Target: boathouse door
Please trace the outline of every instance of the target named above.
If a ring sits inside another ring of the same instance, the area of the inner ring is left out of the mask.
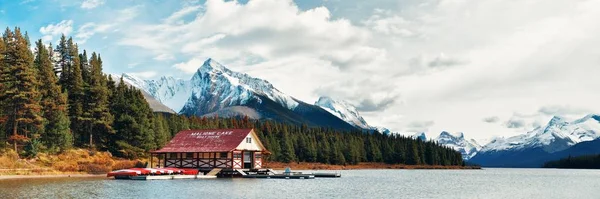
[[[252,168],[252,164],[253,160],[252,153],[251,151],[244,151],[243,154],[243,166],[244,164],[243,168],[247,169],[251,169]]]

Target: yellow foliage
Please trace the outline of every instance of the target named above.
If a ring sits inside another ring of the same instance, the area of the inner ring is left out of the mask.
[[[0,169],[9,169],[8,171],[4,171],[4,173],[25,175],[30,174],[53,173],[106,173],[115,170],[135,167],[137,165],[143,165],[143,163],[137,160],[130,160],[116,159],[108,152],[99,152],[80,149],[72,149],[57,155],[52,155],[44,153],[38,153],[37,157],[28,160],[20,159],[16,153],[10,150],[0,155]]]

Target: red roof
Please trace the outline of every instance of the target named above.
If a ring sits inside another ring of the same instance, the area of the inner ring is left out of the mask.
[[[253,129],[211,129],[209,130],[187,130],[181,131],[168,143],[161,149],[151,153],[161,153],[184,152],[226,152],[234,150]]]

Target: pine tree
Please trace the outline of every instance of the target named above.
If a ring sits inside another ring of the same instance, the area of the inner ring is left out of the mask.
[[[71,73],[70,75],[71,67],[70,69],[71,61],[70,52],[72,49],[68,46],[66,36],[63,34],[61,37],[56,49],[55,50],[58,56],[58,59],[55,68],[55,72],[56,74],[60,74],[59,83],[62,87],[63,90],[69,90],[70,86],[68,84],[68,80],[70,79]]]
[[[6,122],[8,117],[5,113],[5,111],[0,111],[0,148],[4,147],[4,143],[6,142],[6,128],[5,130]],[[4,37],[0,37],[0,78],[4,78],[3,74],[5,69],[8,67],[5,64],[4,57],[6,49]],[[0,92],[4,92],[5,90],[5,86],[4,79],[0,79]],[[0,107],[5,107],[4,102],[4,100],[0,100]]]
[[[280,161],[286,163],[292,162],[296,160],[294,148],[289,134],[285,128],[281,134],[281,138],[280,140],[281,150]]]
[[[57,83],[57,78],[54,72],[49,52],[44,45],[41,40],[36,42],[36,50],[35,65],[38,71],[38,78],[40,81],[39,89],[41,94],[41,103],[44,120],[44,132],[41,138],[42,143],[46,145],[50,149],[55,149],[62,150],[70,148],[72,145],[72,135],[69,128],[70,124],[70,121],[67,115],[67,98],[66,94],[62,92],[60,87]]]
[[[58,51],[65,60],[64,63],[60,62],[58,63],[62,64],[63,71],[61,74],[59,82],[62,82],[62,87],[68,87],[68,93],[69,115],[71,123],[71,128],[76,146],[84,146],[87,131],[88,129],[83,125],[90,122],[90,116],[85,114],[84,110],[89,110],[89,107],[85,107],[84,105],[87,96],[85,92],[84,83],[81,74],[81,70],[77,53],[77,45],[72,43],[72,39],[70,39],[63,45],[63,40],[61,37],[61,43]],[[67,55],[63,55],[66,51]]]
[[[0,83],[2,87],[0,94],[0,103],[3,107],[2,110],[6,112],[6,126],[12,130],[10,139],[13,143],[14,149],[17,150],[17,143],[20,142],[28,141],[30,137],[42,131],[43,127],[42,123],[43,119],[41,116],[41,108],[39,104],[40,98],[40,94],[37,89],[38,83],[36,70],[33,66],[33,55],[29,49],[29,43],[22,34],[19,28],[15,28],[14,32],[7,28],[3,36],[4,50],[2,55],[4,62],[0,75]]]
[[[106,77],[102,74],[102,61],[99,55],[93,52],[89,63],[91,71],[90,76],[90,83],[89,88],[86,93],[86,105],[85,116],[90,119],[84,123],[85,128],[88,132],[89,146],[93,148],[95,144],[99,144],[101,148],[106,148],[109,136],[115,132],[112,127],[112,123],[114,119],[111,113],[110,114],[108,96],[109,96]],[[79,77],[84,82],[79,71]],[[75,68],[79,68],[79,66],[75,66]]]

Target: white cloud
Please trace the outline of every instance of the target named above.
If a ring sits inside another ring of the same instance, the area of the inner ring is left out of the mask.
[[[145,71],[141,72],[134,72],[128,73],[134,76],[146,79],[149,79],[157,76],[158,73],[155,71]]]
[[[91,22],[85,24],[79,28],[76,35],[74,37],[78,39],[78,43],[84,43],[90,38],[96,34],[99,33],[103,33],[109,31],[109,29],[113,27],[115,25],[111,24],[98,24]]]
[[[324,6],[302,11],[289,0],[273,0],[251,1],[246,4],[241,4],[235,1],[209,0],[203,5],[204,11],[193,20],[187,23],[169,24],[175,19],[179,19],[183,14],[187,15],[198,11],[200,7],[185,8],[172,14],[163,24],[147,25],[133,27],[138,32],[122,39],[121,44],[140,47],[154,51],[157,55],[177,51],[197,57],[213,57],[218,60],[229,59],[217,56],[244,55],[260,57],[268,60],[272,60],[292,54],[310,59],[327,60],[339,67],[350,67],[370,62],[381,57],[382,51],[378,49],[371,47],[366,43],[370,37],[368,31],[352,25],[347,19],[332,19],[329,10]],[[162,44],[165,40],[169,40],[169,45]]]
[[[155,60],[160,61],[173,60],[174,58],[174,56],[170,54],[162,53],[164,54],[161,54],[153,58]]]
[[[64,20],[56,24],[50,24],[46,26],[40,28],[39,31],[43,36],[42,37],[44,41],[52,41],[54,37],[55,36],[59,36],[63,34],[65,35],[69,35],[73,30],[73,21],[71,20]]]
[[[299,8],[291,0],[254,0],[242,5],[236,1],[208,0],[203,5],[181,9],[154,23],[130,22],[128,27],[120,28],[123,35],[118,44],[148,50],[155,59],[165,61],[184,73],[194,73],[207,57],[212,57],[235,70],[268,80],[281,90],[307,102],[313,101],[320,95],[327,95],[356,104],[364,103],[365,118],[369,123],[399,131],[410,129],[411,121],[436,121],[427,129],[435,136],[441,131],[464,132],[466,136],[481,140],[493,136],[510,136],[547,122],[549,114],[600,112],[600,106],[595,99],[600,99],[600,93],[595,91],[600,85],[596,77],[600,72],[596,49],[600,42],[600,27],[596,21],[600,16],[600,2],[563,0],[549,1],[530,0],[514,1],[444,0],[425,0],[418,3],[407,3],[397,9],[391,6],[386,10],[358,10],[354,12],[363,14],[348,16],[333,16],[327,7]],[[356,21],[348,20],[365,14],[373,13]],[[515,112],[536,114],[530,118]],[[506,119],[512,121],[508,126],[520,128],[508,129]],[[550,107],[556,104],[566,105],[559,107]],[[196,18],[187,20],[188,15]]]
[[[201,7],[202,6],[187,6],[182,9],[172,14],[167,18],[165,20],[166,23],[183,23],[183,21],[180,21],[182,17],[189,15],[198,11]]]
[[[105,0],[84,0],[81,5],[81,8],[86,9],[92,9],[102,5],[105,3]]]
[[[186,62],[178,63],[172,66],[187,73],[193,73],[204,63],[205,59],[196,58],[192,58],[192,59]]]

